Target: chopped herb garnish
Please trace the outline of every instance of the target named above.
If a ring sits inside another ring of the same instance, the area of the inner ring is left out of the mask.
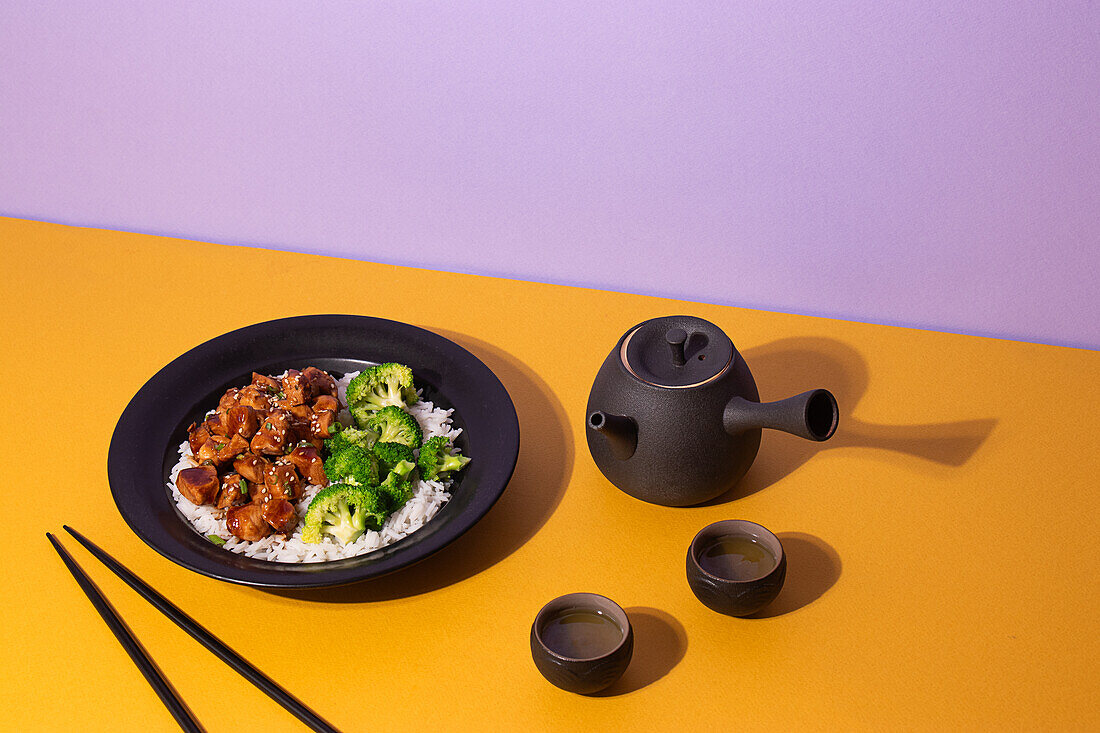
[[[240,492],[242,496],[247,497],[249,496],[249,493],[247,480],[242,477],[239,484]]]
[[[212,534],[207,536],[208,540],[212,543],[220,547],[226,544],[226,540],[214,534]]]
[[[264,427],[264,428],[269,430],[273,429],[271,423],[269,422],[265,422]]]
[[[278,393],[277,391],[277,397],[280,399],[285,399],[286,397],[285,393],[283,391],[279,391]]]

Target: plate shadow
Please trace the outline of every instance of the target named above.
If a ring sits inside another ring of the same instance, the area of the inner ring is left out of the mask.
[[[787,558],[787,573],[784,584],[776,600],[760,611],[747,617],[751,619],[771,618],[793,612],[804,607],[817,600],[835,584],[841,575],[842,563],[835,549],[819,538],[805,533],[788,532],[777,534]]]
[[[607,689],[591,695],[595,697],[606,697],[624,695],[643,689],[665,676],[684,658],[688,643],[685,629],[676,619],[666,612],[651,607],[631,607],[625,609],[635,636],[633,657],[624,675]]]
[[[883,425],[867,423],[852,417],[851,412],[866,391],[869,379],[866,362],[854,348],[836,340],[820,338],[783,339],[745,351],[743,357],[751,369],[762,401],[778,400],[816,388],[827,388],[836,397],[840,411],[839,425],[833,438],[821,443],[805,440],[773,430],[764,430],[759,454],[745,477],[731,489],[702,506],[721,504],[756,493],[786,477],[820,451],[841,448],[873,448],[907,454],[949,467],[961,467],[973,456],[995,428],[997,420],[992,418],[943,423],[911,425]]]
[[[503,350],[467,335],[438,329],[429,329],[461,345],[484,362],[502,382],[514,403],[520,424],[520,449],[515,471],[502,496],[484,517],[465,534],[435,554],[412,566],[378,578],[338,587],[314,589],[263,589],[274,594],[309,601],[341,603],[358,603],[398,599],[423,594],[457,583],[483,571],[511,555],[531,538],[551,516],[564,494],[574,459],[574,445],[565,410],[547,385],[525,364]]]

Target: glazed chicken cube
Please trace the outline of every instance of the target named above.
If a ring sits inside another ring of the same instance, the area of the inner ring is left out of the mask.
[[[264,521],[262,507],[257,504],[248,504],[232,508],[227,511],[226,524],[229,532],[240,539],[247,541],[257,541],[271,534],[272,530],[271,525]]]
[[[246,439],[252,438],[259,429],[259,415],[254,408],[242,405],[237,405],[226,410],[222,418],[222,423],[226,430],[225,435],[239,434]]]
[[[265,486],[268,494],[273,498],[284,498],[292,500],[300,496],[302,487],[301,480],[293,465],[282,463],[277,463],[271,465],[265,473]]]
[[[239,404],[251,407],[257,410],[267,410],[271,409],[272,403],[272,395],[265,391],[253,385],[250,385],[240,390],[238,397]]]
[[[272,410],[267,415],[251,442],[251,452],[273,455],[282,455],[288,442],[292,437],[290,433],[291,429],[291,415],[283,410]]]
[[[249,502],[248,491],[248,482],[236,473],[228,473],[223,477],[215,506],[220,509],[228,508],[241,505]]]
[[[218,494],[219,488],[219,482],[216,469],[212,466],[200,466],[198,467],[185,469],[179,472],[176,482],[176,487],[186,499],[197,506],[213,503]]]
[[[194,422],[188,428],[188,441],[192,454],[197,454],[202,446],[210,436],[209,431],[205,425],[205,423],[196,425]]]
[[[261,391],[273,396],[277,394],[280,390],[279,382],[273,378],[253,371],[251,386],[258,388]]]
[[[262,519],[276,531],[289,536],[298,524],[298,518],[294,507],[287,499],[275,498],[260,505]]]
[[[339,403],[336,397],[331,395],[323,394],[316,398],[312,406],[313,412],[330,411],[335,412],[339,410]]]
[[[305,380],[299,371],[291,369],[281,380],[281,391],[283,394],[285,403],[289,405],[299,405],[307,403],[312,397],[310,390],[310,383]]]
[[[294,422],[300,424],[307,423],[312,412],[309,406],[303,404],[289,405],[285,405],[280,401],[278,404],[288,413],[295,418]]]
[[[233,469],[251,483],[263,485],[264,481],[264,472],[270,464],[267,460],[253,453],[245,453],[233,461]]]
[[[211,435],[219,435],[224,436],[228,435],[227,428],[223,420],[224,411],[218,411],[204,419],[203,425]]]
[[[307,483],[314,485],[327,486],[328,482],[324,469],[320,451],[315,446],[298,444],[286,458],[298,471],[304,478]]]
[[[335,397],[337,395],[336,380],[326,372],[315,367],[311,366],[301,372],[301,377],[309,386],[311,398],[316,398],[323,395]]]
[[[219,399],[218,410],[224,410],[239,404],[240,389],[236,388],[231,388]]]
[[[220,468],[233,461],[236,456],[248,451],[248,441],[238,435],[230,437],[218,435],[212,435],[203,444],[196,455],[196,460],[202,465],[209,464]]]
[[[224,438],[220,436],[213,436],[211,440],[214,440],[217,451],[215,462],[219,467],[230,463],[238,456],[248,451],[249,447],[249,443],[245,438],[238,434],[234,434],[228,438]]]
[[[309,435],[311,439],[326,439],[333,436],[332,427],[336,420],[336,412],[329,410],[323,410],[312,413],[310,417],[309,428]]]

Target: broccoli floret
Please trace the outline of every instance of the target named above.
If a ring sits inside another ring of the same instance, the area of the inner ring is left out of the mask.
[[[324,441],[324,445],[329,455],[337,453],[343,449],[352,445],[356,445],[369,451],[377,440],[379,435],[376,431],[353,428],[345,428],[333,437]]]
[[[360,410],[377,411],[389,406],[396,406],[402,409],[417,401],[411,368],[404,365],[393,363],[384,363],[365,370],[350,381],[346,395],[349,410],[357,406]]]
[[[443,474],[461,470],[471,460],[466,456],[450,454],[450,442],[445,436],[436,436],[431,438],[421,447],[418,464],[422,478],[428,480],[435,480]]]
[[[412,498],[414,491],[411,483],[407,477],[416,466],[409,461],[400,461],[394,471],[391,471],[383,482],[378,488],[379,493],[390,513],[396,511],[402,507]]]
[[[350,445],[331,455],[323,464],[325,474],[330,482],[338,482],[342,481],[357,484],[361,486],[376,486],[379,480],[378,463],[373,454],[357,445]]]
[[[376,410],[364,404],[358,405],[349,405],[349,410],[357,427],[361,429],[369,430],[369,422],[371,417],[375,414]]]
[[[338,483],[321,490],[314,498],[307,509],[303,522],[302,541],[319,544],[325,535],[330,535],[345,545],[355,541],[369,528],[376,529],[380,528],[385,516],[381,494],[375,489]]]
[[[379,474],[384,475],[392,471],[397,464],[403,461],[415,463],[415,457],[412,448],[402,443],[386,442],[379,442],[374,444],[372,451],[379,462]]]
[[[389,442],[400,443],[412,448],[416,448],[420,446],[422,438],[422,432],[417,420],[413,416],[396,406],[388,406],[372,414],[367,421],[368,426],[380,433],[379,442]]]

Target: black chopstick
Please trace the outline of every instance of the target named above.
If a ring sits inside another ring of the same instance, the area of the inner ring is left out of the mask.
[[[71,527],[64,525],[64,529],[110,570],[177,625],[219,658],[312,729],[321,733],[339,733],[337,730],[263,673],[244,659],[171,602],[99,547]]]
[[[52,534],[47,532],[46,536],[60,556],[68,569],[101,616],[183,730],[195,733],[202,733],[202,729],[182,701],[176,694],[147,654],[100,591],[71,556]]]

